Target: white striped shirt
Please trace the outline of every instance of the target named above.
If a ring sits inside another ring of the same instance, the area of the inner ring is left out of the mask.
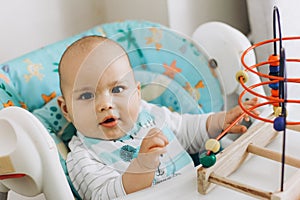
[[[125,136],[124,139],[115,141],[107,141],[91,139],[87,139],[78,132],[78,137],[74,136],[69,144],[71,151],[68,155],[67,160],[67,166],[72,183],[82,198],[94,200],[104,199],[112,199],[126,195],[122,183],[122,175],[126,170],[129,165],[128,161],[120,156],[120,151],[125,145],[138,149],[144,136],[151,127],[140,129],[131,139]],[[204,142],[209,138],[206,129],[206,121],[209,114],[196,115],[186,114],[181,115],[170,111],[166,108],[147,103],[143,101],[141,105],[141,110],[145,110],[155,117],[155,126],[161,129],[167,137],[169,141],[167,152],[161,159],[161,164],[157,170],[153,184],[157,184],[170,178],[176,175],[184,173],[185,170],[191,169],[193,166],[192,160],[187,153],[195,153],[200,151],[203,147]]]

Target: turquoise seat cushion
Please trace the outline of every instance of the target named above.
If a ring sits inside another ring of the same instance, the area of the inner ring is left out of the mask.
[[[166,76],[162,74],[146,71],[140,71],[136,70],[135,73],[136,80],[141,83],[141,88],[142,98],[148,102],[158,105],[162,106],[163,105],[168,107],[172,111],[180,113],[202,114],[204,112],[195,99],[182,87],[175,81]]]
[[[12,81],[12,83],[24,101],[27,106],[28,110],[32,111],[35,109],[40,107],[49,101],[60,93],[59,86],[57,70],[58,65],[57,60],[58,62],[60,56],[59,52],[52,48],[43,48],[25,55],[10,61],[4,64],[3,66],[6,66],[8,75]]]
[[[23,100],[17,92],[17,91],[10,83],[10,81],[8,77],[3,74],[0,73],[0,109],[11,106],[16,106],[26,108],[26,106]]]
[[[1,99],[2,107],[12,105],[22,106],[35,114],[51,132],[57,134],[68,124],[61,114],[56,102],[56,97],[60,95],[58,72],[58,64],[63,53],[68,46],[75,41],[87,35],[100,35],[108,37],[116,41],[123,46],[128,53],[131,63],[135,71],[139,72],[136,78],[141,82],[143,87],[147,88],[146,85],[151,85],[158,75],[161,75],[170,82],[164,86],[165,90],[158,95],[152,97],[147,101],[167,107],[171,110],[183,113],[199,113],[216,112],[223,109],[223,98],[219,84],[214,72],[209,66],[207,57],[201,49],[188,38],[181,35],[159,24],[145,21],[126,21],[120,22],[103,24],[66,39],[39,49],[7,62],[0,65],[0,81],[2,77]]]
[[[60,94],[58,75],[57,69],[62,54],[69,45],[82,37],[89,35],[101,35],[106,36],[120,43],[128,53],[131,63],[135,70],[141,70],[164,74],[175,81],[189,93],[198,103],[204,112],[219,111],[223,109],[223,99],[219,83],[213,71],[209,66],[206,56],[198,46],[189,39],[159,24],[142,21],[126,21],[122,22],[110,23],[100,25],[81,33],[51,45],[42,48],[10,61],[1,65],[2,72],[11,80],[14,87],[30,111],[34,110],[41,107]]]
[[[33,113],[45,126],[48,130],[52,132],[57,133],[63,129],[67,124],[68,123],[66,119],[64,117],[58,105],[57,101],[57,97],[55,97],[46,104],[40,108],[33,111]]]
[[[140,23],[136,21],[130,21],[126,23],[115,23],[102,25],[101,28],[106,35],[107,36],[121,44],[128,53],[132,65],[134,70],[156,72],[154,73],[162,74],[177,82],[180,86],[186,90],[188,95],[192,96],[205,113],[210,112],[217,112],[223,109],[224,103],[220,85],[215,73],[214,69],[209,66],[207,57],[198,45],[188,38],[158,24],[148,23]],[[161,96],[161,98],[165,98],[165,96]]]

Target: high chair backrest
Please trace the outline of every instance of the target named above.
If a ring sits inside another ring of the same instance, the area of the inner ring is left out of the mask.
[[[165,106],[174,111],[182,113],[199,113],[216,112],[223,109],[223,98],[220,86],[216,76],[215,69],[208,64],[208,58],[202,48],[187,37],[173,31],[159,24],[143,21],[126,21],[122,22],[110,23],[97,26],[82,33],[42,48],[0,65],[0,109],[10,106],[20,106],[32,112],[45,126],[55,141],[60,150],[63,159],[68,151],[64,144],[70,140],[75,131],[74,127],[67,123],[60,111],[55,98],[60,95],[58,71],[58,67],[61,56],[64,51],[70,44],[84,36],[91,35],[100,35],[105,36],[114,40],[121,44],[128,53],[137,80],[141,82],[143,98],[148,101],[160,105]],[[64,167],[64,161],[62,158],[62,166]]]
[[[223,99],[220,86],[213,68],[208,65],[208,58],[203,50],[188,38],[165,27],[159,24],[143,21],[125,21],[123,22],[110,23],[97,26],[80,34],[71,37],[56,43],[42,48],[0,65],[0,108],[14,105],[23,107],[34,113],[45,125],[50,131],[56,134],[66,127],[67,123],[60,112],[56,102],[56,97],[60,95],[58,75],[58,66],[61,56],[64,51],[71,43],[84,36],[91,35],[100,35],[108,37],[120,43],[128,53],[132,65],[136,74],[136,79],[142,83],[143,98],[151,102],[165,106],[174,111],[186,113],[204,113],[223,110]]]

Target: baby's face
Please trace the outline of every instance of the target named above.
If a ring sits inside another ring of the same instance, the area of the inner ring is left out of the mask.
[[[132,128],[138,116],[140,101],[140,84],[135,82],[134,76],[129,62],[127,57],[118,46],[105,48],[100,47],[93,50],[77,68],[75,73],[70,73],[67,78],[69,83],[64,88],[64,95],[69,119],[82,134],[88,137],[104,139],[116,139],[121,137]],[[66,88],[71,86],[73,88]]]

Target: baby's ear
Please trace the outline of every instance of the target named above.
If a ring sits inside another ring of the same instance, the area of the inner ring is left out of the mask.
[[[70,119],[68,111],[67,106],[63,97],[61,96],[60,95],[57,99],[58,106],[60,107],[62,113],[66,119],[70,122],[71,122],[71,117]]]
[[[136,83],[138,91],[139,90],[140,92],[141,88],[141,84],[138,80]]]
[[[139,82],[137,82],[136,85],[140,98],[141,96],[141,83]]]

